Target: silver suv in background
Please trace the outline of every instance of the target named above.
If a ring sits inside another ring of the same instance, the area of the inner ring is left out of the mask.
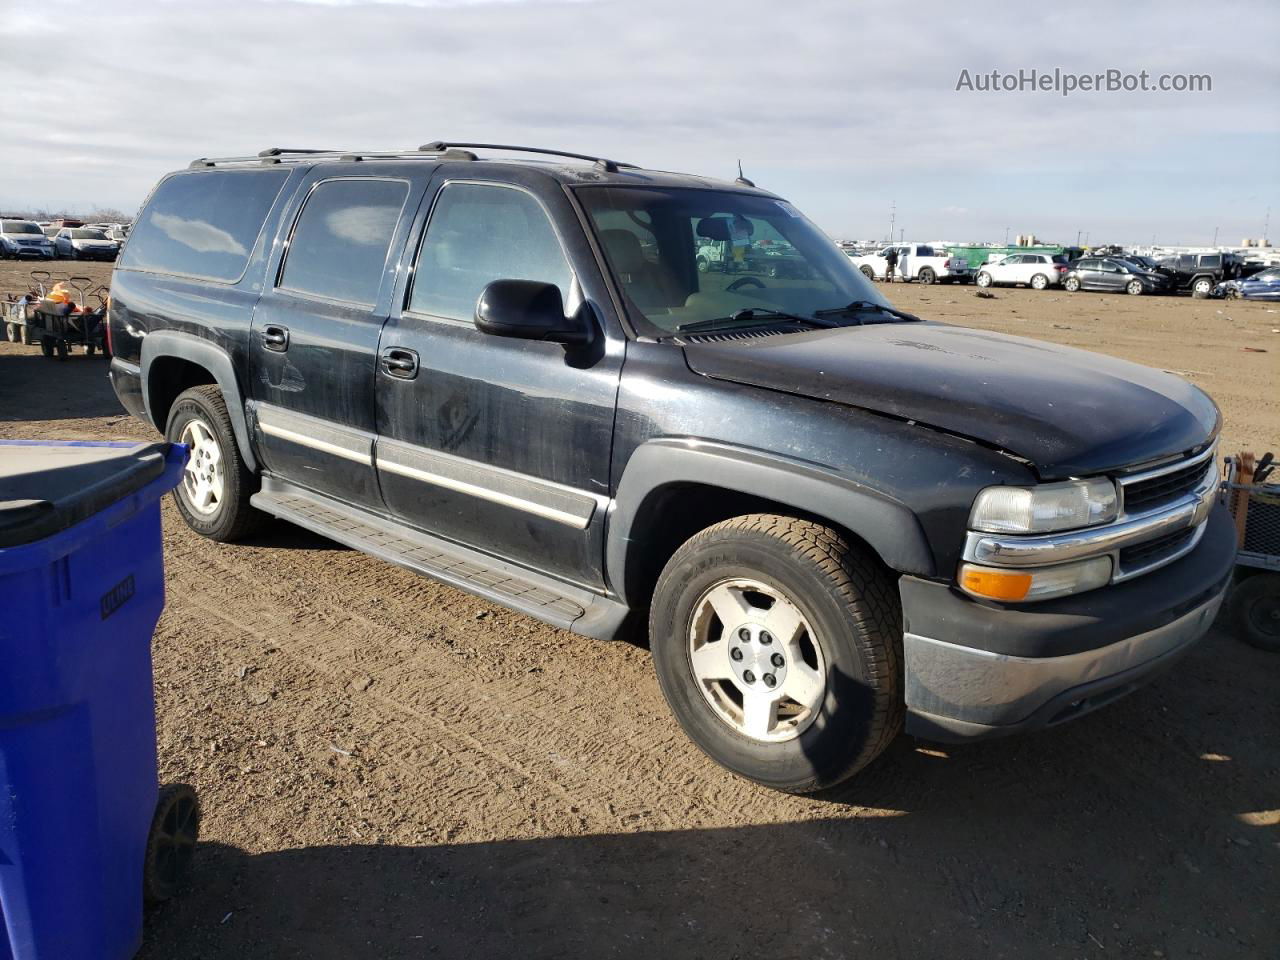
[[[40,226],[33,221],[17,219],[0,219],[0,256],[12,259],[28,258],[51,259],[55,256],[53,245]]]

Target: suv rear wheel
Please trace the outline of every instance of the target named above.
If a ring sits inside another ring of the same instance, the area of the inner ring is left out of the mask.
[[[650,614],[651,646],[660,687],[682,728],[709,757],[736,773],[776,789],[800,794],[828,787],[856,773],[878,756],[901,729],[903,712],[901,688],[901,611],[891,579],[876,558],[849,544],[839,533],[815,523],[779,515],[750,515],[721,522],[696,535],[677,550],[659,577]]]
[[[256,488],[255,478],[245,465],[236,444],[228,412],[220,390],[216,385],[204,385],[189,389],[178,396],[171,408],[165,433],[167,441],[185,443],[191,450],[182,481],[174,491],[175,502],[186,523],[201,535],[220,542],[230,542],[246,535],[261,525],[266,516],[249,505],[249,499]]]
[[[1031,278],[1030,285],[1034,290],[1042,291],[1048,287],[1048,279],[1046,275],[1038,273]]]
[[[986,288],[991,286],[993,281],[991,275],[984,271],[978,273],[976,280],[977,285],[982,288]]]

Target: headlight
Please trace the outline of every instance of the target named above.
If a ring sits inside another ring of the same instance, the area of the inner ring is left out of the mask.
[[[971,511],[969,527],[975,531],[997,533],[1032,534],[1074,529],[1108,522],[1117,516],[1117,495],[1114,483],[1104,477],[1027,487],[1005,486],[990,487],[980,492]]]
[[[1108,583],[1112,575],[1112,560],[1108,555],[1084,560],[1050,566],[1017,570],[987,567],[969,563],[961,564],[958,578],[961,589],[974,597],[1009,602],[1024,602],[1044,600],[1095,589]]]

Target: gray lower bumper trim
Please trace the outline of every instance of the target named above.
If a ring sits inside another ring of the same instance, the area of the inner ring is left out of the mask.
[[[1159,662],[1200,638],[1213,622],[1226,590],[1165,626],[1095,649],[1058,657],[1028,658],[988,652],[910,633],[905,634],[906,702],[909,710],[937,721],[952,721],[956,731],[973,724],[985,727],[1018,725],[1047,704],[1077,688],[1095,689],[1107,686],[1101,682],[1113,677],[1132,682],[1145,665],[1157,666]]]

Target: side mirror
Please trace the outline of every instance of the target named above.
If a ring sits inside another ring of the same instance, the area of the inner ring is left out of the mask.
[[[565,317],[562,294],[556,285],[537,281],[504,279],[491,282],[484,289],[477,303],[474,323],[478,330],[491,335],[575,345],[590,343],[593,331],[583,316]]]

